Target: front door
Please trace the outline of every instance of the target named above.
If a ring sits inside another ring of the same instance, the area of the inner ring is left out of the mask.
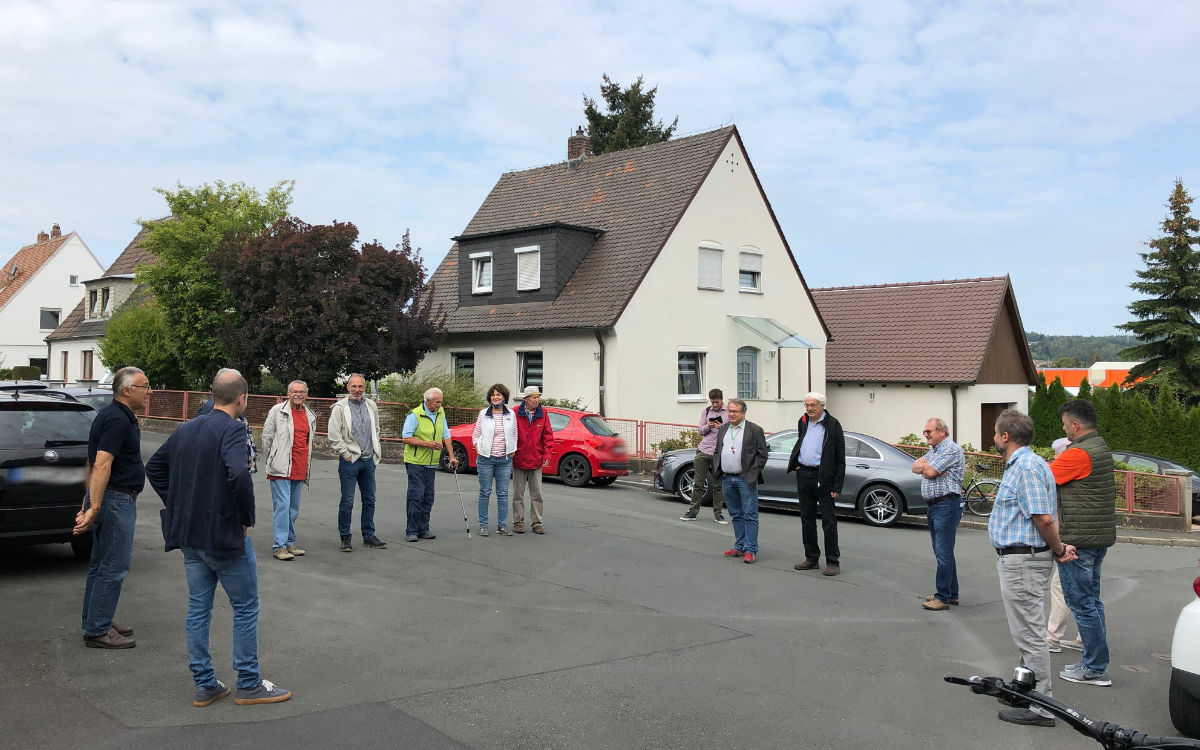
[[[1002,412],[1012,405],[1008,403],[985,403],[980,405],[980,418],[981,424],[980,443],[976,446],[979,451],[985,451],[994,446],[994,429],[996,420]]]

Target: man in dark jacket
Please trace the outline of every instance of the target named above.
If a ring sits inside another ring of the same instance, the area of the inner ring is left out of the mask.
[[[523,401],[517,410],[516,418],[517,430],[517,449],[513,459],[513,482],[511,503],[514,533],[524,534],[524,498],[526,487],[529,487],[532,530],[535,534],[544,534],[542,487],[542,469],[552,455],[555,442],[548,415],[540,403],[541,392],[538,386],[527,386],[523,392]]]
[[[822,393],[810,392],[805,397],[805,414],[798,421],[798,437],[787,464],[787,472],[797,471],[797,482],[805,560],[793,566],[797,570],[811,570],[819,567],[820,553],[816,530],[816,510],[820,509],[824,537],[826,565],[823,571],[824,575],[833,576],[840,574],[840,556],[834,502],[841,492],[845,474],[845,442],[841,424],[825,410],[826,399]]]
[[[735,535],[734,547],[724,553],[726,557],[741,557],[744,563],[753,564],[759,551],[758,540],[759,520],[757,483],[768,458],[768,448],[762,427],[746,420],[746,403],[740,399],[730,399],[727,409],[728,422],[722,425],[717,434],[714,453],[715,481],[721,482],[725,500]]]
[[[146,466],[147,479],[164,502],[162,529],[167,551],[182,548],[189,594],[186,634],[189,663],[197,690],[193,705],[201,708],[231,693],[216,677],[209,650],[209,634],[215,587],[219,582],[228,596],[233,614],[233,666],[238,672],[236,704],[276,703],[290,699],[291,693],[261,678],[257,653],[257,629],[259,609],[256,556],[248,531],[255,523],[253,487],[247,460],[244,428],[237,418],[245,411],[248,384],[237,370],[221,369],[212,382],[214,409],[208,414],[181,424],[155,453]]]

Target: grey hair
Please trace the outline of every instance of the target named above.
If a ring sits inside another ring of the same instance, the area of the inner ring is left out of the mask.
[[[826,404],[826,398],[825,394],[818,392],[810,392],[805,395],[804,400],[813,399],[817,400],[823,408]]]
[[[349,384],[350,380],[356,377],[363,379],[365,385],[367,380],[363,374],[359,373],[351,373],[347,378],[346,383]]]
[[[423,401],[429,401],[435,394],[439,396],[444,396],[443,392],[440,388],[432,387],[424,391],[423,397]]]
[[[132,366],[128,366],[120,369],[115,373],[112,387],[115,395],[119,396],[123,395],[123,389],[132,386],[134,378],[139,374],[146,374],[140,368]]]
[[[1031,444],[1034,436],[1034,423],[1029,416],[1013,409],[1007,409],[1000,414],[995,423],[995,430],[997,434],[1007,434],[1011,441],[1021,446],[1027,446]]]
[[[737,405],[744,415],[747,411],[747,407],[745,401],[739,398],[731,398],[728,402],[729,405]]]
[[[943,432],[948,434],[949,432],[947,425],[943,419],[934,417],[936,418],[931,418],[927,421],[933,423],[933,429]]]
[[[230,368],[222,368],[215,374],[211,387],[215,406],[225,406],[235,403],[239,397],[247,393],[248,389],[247,381],[238,370]]]
[[[288,383],[288,390],[290,390],[292,385],[299,384],[304,387],[305,391],[308,392],[308,387],[306,382],[302,380],[293,380]]]

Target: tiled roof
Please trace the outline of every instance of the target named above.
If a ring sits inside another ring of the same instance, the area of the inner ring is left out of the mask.
[[[736,129],[730,127],[649,146],[504,174],[461,234],[468,237],[555,223],[605,229],[554,301],[458,307],[458,245],[454,244],[431,278],[434,310],[441,310],[446,329],[449,333],[530,330],[546,328],[596,328],[613,326],[662,247]]]
[[[47,336],[45,340],[53,340],[104,337],[108,319],[97,319],[85,320],[84,310],[88,294],[84,297],[52,333]],[[155,256],[140,245],[149,231],[143,227],[107,270],[102,278],[120,275],[133,274],[137,266],[155,262]]]
[[[859,381],[921,383],[975,383],[1007,294],[1011,294],[1008,277],[984,278],[812,289],[813,296],[833,335],[826,352],[826,380],[833,382]]]
[[[74,233],[67,234],[23,247],[0,268],[0,309],[16,295],[20,289],[54,254]],[[10,273],[15,263],[18,269],[15,276]]]

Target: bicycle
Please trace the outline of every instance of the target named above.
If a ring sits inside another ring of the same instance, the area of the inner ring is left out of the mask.
[[[990,515],[1000,483],[996,480],[988,477],[980,477],[981,473],[985,472],[990,468],[984,463],[976,463],[975,467],[978,473],[972,475],[963,492],[963,498],[966,510],[975,516],[986,517]]]
[[[978,677],[962,678],[948,675],[943,678],[946,682],[968,686],[974,693],[996,697],[1000,703],[1018,708],[1040,707],[1065,722],[1081,734],[1096,741],[1107,750],[1123,750],[1127,748],[1200,748],[1200,741],[1182,737],[1164,737],[1152,736],[1108,722],[1094,720],[1084,715],[1076,709],[1059,702],[1035,690],[1036,680],[1031,670],[1024,667],[1016,667],[1012,681],[1007,683],[998,677]]]

